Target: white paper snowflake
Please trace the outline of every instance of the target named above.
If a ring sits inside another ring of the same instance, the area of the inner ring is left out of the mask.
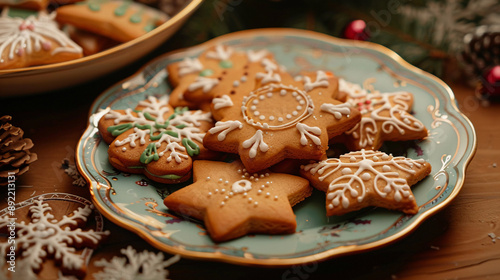
[[[164,260],[164,255],[160,252],[156,254],[152,252],[146,251],[139,253],[129,245],[128,247],[120,250],[121,253],[126,256],[126,258],[114,256],[110,261],[103,259],[94,262],[95,265],[99,267],[103,267],[103,271],[93,274],[93,277],[97,280],[148,280],[167,279],[169,272],[166,268],[180,260],[180,256],[176,255],[167,260]]]
[[[93,212],[93,205],[86,205],[77,209],[70,215],[65,215],[58,221],[51,212],[52,210],[48,203],[44,203],[43,198],[34,199],[33,204],[29,209],[31,219],[31,223],[19,222],[15,222],[16,235],[15,244],[17,251],[21,250],[21,261],[25,264],[23,268],[29,274],[40,270],[44,259],[50,256],[59,261],[64,269],[71,271],[79,270],[83,266],[85,266],[85,260],[76,251],[75,246],[80,246],[84,244],[90,244],[95,246],[101,241],[104,236],[109,235],[109,231],[101,232],[97,232],[93,230],[84,231],[80,228],[76,228],[87,221],[87,217]],[[0,229],[9,227],[12,224],[13,220],[9,215],[0,216]],[[14,244],[0,243],[0,252],[5,252]]]

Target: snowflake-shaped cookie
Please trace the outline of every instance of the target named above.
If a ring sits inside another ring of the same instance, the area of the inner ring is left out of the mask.
[[[203,221],[211,238],[218,243],[243,236],[249,233],[284,234],[295,232],[296,222],[292,207],[310,195],[313,190],[306,179],[288,174],[276,173],[266,170],[255,173],[248,172],[240,161],[230,163],[201,160],[194,163],[194,183],[171,194],[165,198],[164,203],[169,209],[181,215],[189,216]]]
[[[59,30],[58,25],[54,20],[55,13],[48,15],[42,12],[36,17],[31,15],[25,19],[17,17],[9,17],[9,8],[4,8],[0,17],[0,69],[7,69],[60,62],[79,58],[83,56],[81,47],[72,41],[66,34]]]
[[[228,95],[233,95],[241,93],[247,93],[255,89],[256,75],[261,72],[276,75],[281,67],[275,62],[271,53],[266,50],[252,51],[254,50],[243,51],[239,51],[228,46],[216,45],[194,58],[189,57],[179,62],[171,64],[167,67],[169,74],[169,80],[175,88],[172,92],[170,102],[171,106],[185,106],[208,109],[211,101],[215,96]]]
[[[166,280],[170,272],[166,268],[179,260],[180,256],[176,255],[167,260],[164,260],[164,255],[160,252],[156,254],[148,251],[144,251],[139,253],[130,246],[119,251],[127,258],[114,257],[109,261],[102,259],[93,263],[98,267],[103,267],[102,271],[93,274],[93,277],[98,280],[155,280],[159,279]]]
[[[7,215],[0,217],[0,228],[14,228],[11,224],[15,224],[16,237],[14,244],[5,242],[0,245],[0,252],[4,252],[12,246],[16,247],[22,258],[18,263],[28,267],[19,267],[20,270],[28,270],[25,275],[32,275],[41,270],[42,264],[46,258],[51,256],[59,262],[60,262],[62,271],[74,273],[81,275],[85,270],[86,263],[84,258],[76,253],[75,247],[79,247],[83,246],[95,248],[109,232],[97,232],[93,230],[83,231],[80,227],[87,222],[87,218],[93,211],[93,205],[86,205],[77,209],[70,215],[63,216],[60,220],[56,220],[54,215],[51,213],[52,209],[41,197],[33,201],[34,205],[29,208],[31,219],[30,224],[23,221],[19,223],[14,221]]]
[[[330,73],[320,71],[309,73],[295,80],[285,72],[271,74],[270,71],[257,73],[256,78],[258,88],[245,94],[229,95],[224,95],[214,98],[212,104],[212,113],[217,122],[214,127],[209,130],[204,139],[204,145],[210,149],[232,153],[238,153],[245,167],[251,172],[261,170],[281,161],[286,158],[319,160],[323,158],[328,147],[328,140],[354,127],[360,121],[360,113],[347,104],[334,99],[337,91],[337,79]]]
[[[347,102],[354,108],[356,108],[361,112],[362,116],[360,123],[350,130],[346,132],[344,143],[352,150],[369,149],[377,150],[381,147],[384,141],[400,141],[421,139],[427,136],[427,130],[422,122],[409,113],[413,103],[413,96],[410,92],[370,93],[359,85],[348,82],[343,79],[339,79],[339,90],[348,94]]]
[[[208,151],[203,147],[202,142],[206,130],[214,125],[210,113],[199,111],[190,111],[185,108],[173,108],[169,105],[167,95],[159,98],[151,96],[146,100],[140,101],[135,109],[117,110],[111,110],[102,117],[99,122],[99,129],[104,140],[110,144],[108,151],[109,161],[114,167],[122,171],[132,173],[142,173],[153,180],[164,183],[176,183],[184,181],[191,177],[192,157],[202,158],[215,156],[215,153]]]
[[[370,206],[376,206],[394,210],[399,210],[409,214],[417,214],[418,206],[412,193],[410,187],[427,176],[431,170],[430,164],[421,159],[412,159],[401,157],[395,157],[382,152],[363,149],[343,155],[338,158],[330,158],[321,162],[302,166],[301,174],[310,181],[313,186],[327,193],[326,200],[327,216],[340,215]]]

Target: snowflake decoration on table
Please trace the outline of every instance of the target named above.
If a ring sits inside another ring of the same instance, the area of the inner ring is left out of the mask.
[[[17,250],[22,252],[22,260],[26,275],[33,275],[34,272],[41,270],[43,261],[47,257],[51,256],[61,263],[62,268],[67,271],[76,272],[85,266],[85,261],[76,251],[75,246],[78,246],[90,244],[90,247],[96,247],[105,236],[109,235],[109,231],[99,232],[92,230],[84,231],[78,227],[87,221],[88,216],[92,213],[94,206],[88,204],[75,210],[72,214],[63,216],[60,220],[56,220],[54,215],[51,214],[52,208],[41,197],[33,200],[33,205],[28,209],[31,216],[31,223],[26,223],[23,221],[19,223],[15,222],[16,236],[15,242]],[[0,228],[5,228],[10,226],[14,221],[7,214],[0,218]],[[0,244],[0,252],[5,252],[13,245],[6,243]]]
[[[327,193],[326,200],[327,215],[341,215],[345,213],[361,209],[368,206],[375,206],[402,211],[409,214],[414,214],[418,211],[418,207],[411,191],[410,186],[427,176],[431,170],[430,164],[421,159],[412,159],[401,157],[394,157],[379,151],[362,150],[348,153],[337,158],[330,158],[321,162],[302,166],[301,173],[310,180],[313,186]]]
[[[83,187],[84,187],[88,184],[78,171],[75,165],[76,164],[70,163],[70,159],[66,158],[62,160],[62,162],[61,167],[67,175],[71,177],[73,180],[72,184],[76,186]]]
[[[176,255],[167,260],[164,260],[164,255],[160,252],[156,254],[152,252],[146,251],[139,253],[129,245],[128,247],[120,250],[121,253],[127,257],[125,258],[115,256],[109,261],[102,259],[94,262],[95,265],[99,267],[103,267],[103,271],[93,274],[93,277],[98,280],[146,280],[167,279],[169,272],[166,268],[180,260],[180,256]]]
[[[330,72],[316,71],[295,79],[285,72],[280,72],[279,79],[273,75],[256,76],[258,88],[244,94],[224,95],[213,100],[213,112],[216,122],[215,127],[210,129],[204,139],[205,146],[211,149],[239,154],[244,165],[251,173],[268,167],[286,158],[305,159],[314,159],[318,160],[325,155],[329,139],[353,127],[360,121],[360,113],[346,104],[335,99],[337,92],[337,80]],[[272,69],[268,68],[267,73],[272,73]]]
[[[380,148],[384,141],[399,141],[421,139],[427,136],[427,130],[422,122],[409,113],[413,102],[413,95],[408,92],[400,92],[382,93],[376,92],[370,93],[357,84],[351,83],[343,79],[339,79],[339,90],[347,94],[347,102],[353,107],[358,109],[362,115],[361,121],[353,128],[346,132],[346,138],[345,143],[351,150],[370,149],[376,150]]]
[[[0,16],[0,69],[3,68],[2,64],[7,65],[11,64],[15,57],[23,57],[22,61],[15,67],[24,66],[41,63],[39,52],[46,52],[53,56],[58,56],[62,57],[55,61],[59,61],[77,58],[82,56],[82,48],[75,43],[64,33],[59,29],[57,23],[54,21],[55,13],[49,15],[45,13],[41,13],[36,17],[31,15],[25,19],[17,17],[11,17],[8,15],[9,9],[5,8]],[[45,58],[50,64],[51,58]],[[69,56],[65,59],[64,56]]]
[[[185,108],[178,108],[174,109],[168,105],[167,95],[160,98],[149,96],[146,100],[140,101],[135,110],[130,109],[122,110],[111,110],[102,117],[99,122],[99,129],[105,141],[110,144],[108,152],[110,160],[114,167],[126,172],[137,173],[137,169],[153,180],[165,183],[174,183],[186,180],[191,168],[189,167],[192,163],[191,157],[209,153],[203,147],[202,143],[205,132],[212,124],[211,113],[199,111],[189,111]],[[127,158],[128,151],[132,160]],[[163,164],[166,168],[159,167]]]

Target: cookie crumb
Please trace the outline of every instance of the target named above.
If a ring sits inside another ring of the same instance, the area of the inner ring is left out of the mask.
[[[496,243],[496,239],[498,239],[498,238],[495,233],[488,233],[488,235],[491,239],[492,243]]]
[[[440,247],[431,245],[430,248],[433,250],[437,250],[435,251],[440,250]]]

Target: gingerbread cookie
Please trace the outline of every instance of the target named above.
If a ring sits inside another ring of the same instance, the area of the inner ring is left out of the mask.
[[[62,6],[57,9],[57,21],[64,24],[70,24],[80,29],[85,30],[108,37],[119,42],[126,42],[134,39],[147,33],[166,21],[169,17],[160,11],[142,4],[128,1],[90,0],[88,1]]]
[[[8,69],[61,62],[76,59],[83,56],[82,49],[65,34],[58,29],[57,23],[53,20],[55,15],[51,14],[41,13],[37,16],[30,15],[25,19],[18,17],[11,17],[6,7],[0,17],[0,69]]]
[[[287,158],[322,160],[325,156],[325,152],[328,148],[328,140],[354,127],[359,121],[361,117],[359,112],[345,103],[340,102],[333,98],[337,90],[337,79],[329,72],[319,71],[305,75],[299,79],[294,79],[285,72],[274,72],[270,69],[255,74],[255,89],[244,94],[224,95],[213,99],[212,108],[213,118],[219,121],[209,130],[204,139],[204,145],[208,148],[213,150],[239,154],[244,165],[251,173],[271,166]]]
[[[286,174],[274,173],[266,170],[256,173],[249,173],[239,160],[231,163],[206,161],[196,161],[193,168],[194,178],[194,183],[171,194],[165,198],[164,203],[169,209],[181,215],[192,217],[203,221],[211,238],[216,242],[226,241],[243,236],[249,233],[282,234],[294,233],[296,228],[296,222],[292,207],[310,195],[312,191],[308,181],[300,177]]]
[[[411,191],[410,187],[427,176],[431,171],[431,165],[422,159],[412,159],[401,157],[394,157],[378,151],[362,150],[342,155],[339,159],[332,158],[316,163],[302,166],[301,175],[308,179],[314,187],[326,193],[326,204],[327,216],[340,215],[370,206],[374,206],[401,211],[408,214],[416,214],[419,208]]]
[[[92,55],[113,47],[121,43],[111,39],[107,37],[76,28],[76,27],[69,25],[64,25],[63,31],[67,33],[71,39],[81,47],[85,56]]]
[[[166,95],[158,99],[150,95],[147,100],[141,101],[135,109],[117,110],[111,110],[102,117],[99,122],[99,130],[104,140],[110,144],[108,152],[110,164],[119,170],[131,173],[142,173],[154,181],[165,183],[176,183],[184,181],[190,178],[193,158],[215,158],[217,154],[207,150],[203,147],[202,142],[206,130],[213,126],[213,122],[210,113],[179,108],[175,109],[168,105],[168,99]]]
[[[26,9],[40,11],[45,10],[49,4],[49,0],[0,0],[0,9],[4,7],[12,7],[22,9]]]
[[[348,148],[352,150],[369,149],[377,150],[381,147],[384,141],[400,141],[421,139],[427,136],[428,132],[423,123],[409,113],[412,107],[413,101],[413,95],[408,92],[400,92],[380,93],[378,92],[370,93],[359,85],[348,82],[343,79],[339,79],[339,91],[347,93],[347,102],[353,107],[358,109],[362,114],[361,122],[353,128],[345,133],[344,137],[341,141],[346,144]]]
[[[181,106],[200,107],[210,103],[215,96],[228,95],[236,95],[242,93],[247,93],[255,89],[255,84],[257,81],[255,77],[257,73],[262,72],[266,73],[266,68],[273,73],[279,70],[280,66],[275,62],[271,53],[266,50],[252,51],[254,50],[242,51],[238,51],[229,46],[216,45],[194,58],[185,58],[184,60],[168,65],[169,80],[174,88],[170,102],[172,106]]]

